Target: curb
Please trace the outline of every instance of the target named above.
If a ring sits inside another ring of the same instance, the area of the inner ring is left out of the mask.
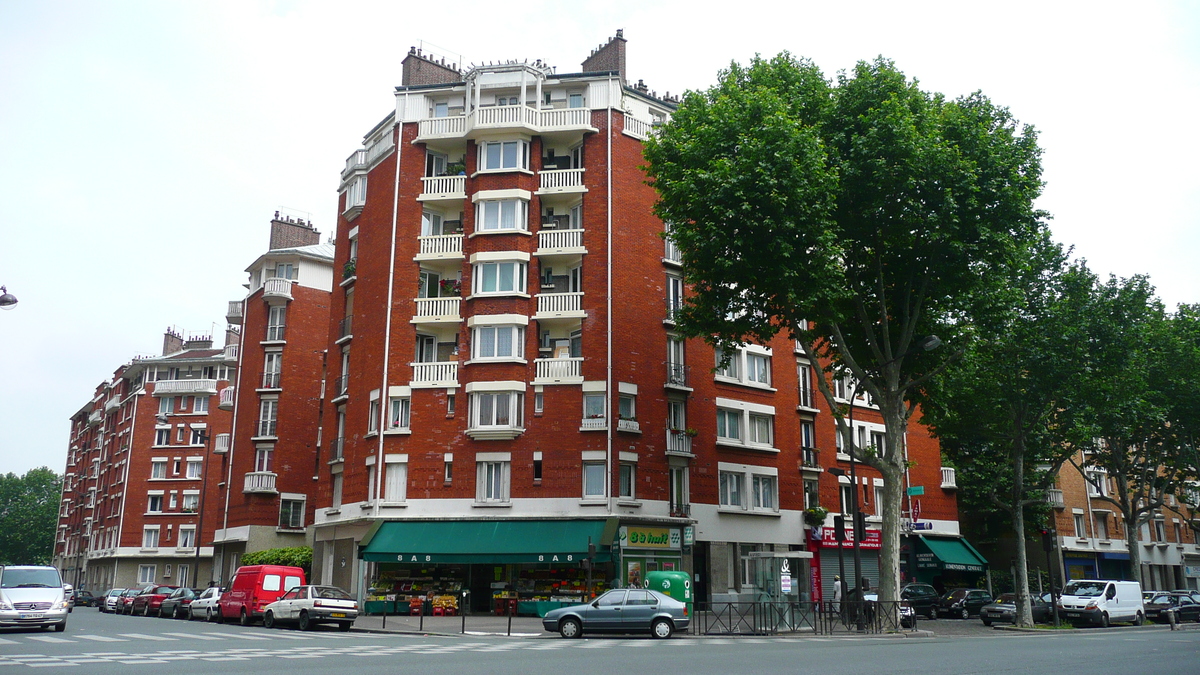
[[[778,634],[769,636],[757,635],[693,635],[685,633],[678,634],[676,638],[688,640],[737,639],[749,639],[767,637],[801,640],[817,638],[822,640],[911,639],[936,638],[937,634],[926,629],[896,633],[837,635],[821,635],[809,633]],[[490,633],[475,631],[465,633],[448,633],[432,631],[396,630],[352,627],[351,632],[377,634],[456,638],[481,637],[508,637],[533,640],[548,639],[559,639],[557,635],[548,632],[542,635],[518,634],[510,636],[503,633]]]
[[[992,629],[1001,631],[1050,635],[1063,633],[1074,634],[1095,632],[1101,627],[1048,629],[1019,627],[1012,625],[996,625]],[[1140,626],[1129,625],[1115,626],[1110,626],[1108,630],[1142,631],[1165,630],[1170,630],[1169,624],[1160,624],[1153,623]],[[1186,624],[1177,624],[1177,630],[1200,630],[1200,623]]]

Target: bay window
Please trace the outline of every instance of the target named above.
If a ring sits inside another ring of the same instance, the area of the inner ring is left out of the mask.
[[[475,231],[482,232],[513,230],[527,231],[527,202],[522,199],[505,199],[503,200],[487,200],[478,202],[476,206],[477,217]]]
[[[721,511],[738,511],[771,515],[779,513],[778,484],[778,471],[774,467],[718,462],[720,496],[719,507]]]
[[[498,261],[496,262],[484,262],[474,265],[474,294],[505,294],[526,293],[526,263],[514,261]]]
[[[478,326],[474,328],[474,338],[472,342],[474,359],[518,359],[523,358],[524,334],[524,326],[504,325],[502,326]]]
[[[479,150],[479,171],[494,171],[520,169],[528,170],[529,164],[529,143],[524,140],[513,140],[509,141],[482,142],[478,144]]]

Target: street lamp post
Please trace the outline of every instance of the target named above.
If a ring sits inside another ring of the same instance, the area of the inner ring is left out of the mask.
[[[199,431],[199,437],[204,446],[204,452],[201,459],[201,473],[202,485],[199,497],[197,501],[198,520],[192,543],[195,550],[192,581],[198,583],[200,575],[201,547],[201,539],[203,530],[205,503],[207,492],[208,473],[207,468],[207,458],[210,451],[210,443],[211,437],[207,428]],[[156,421],[161,424],[168,424],[169,420],[165,414],[156,415]],[[199,587],[194,583],[193,583],[193,587]]]
[[[18,303],[18,299],[7,291],[6,286],[0,286],[0,309],[9,310],[14,309]]]

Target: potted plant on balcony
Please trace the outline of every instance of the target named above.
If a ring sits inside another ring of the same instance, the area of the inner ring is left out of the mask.
[[[452,176],[465,175],[465,162],[453,162],[446,165],[446,175]]]
[[[828,514],[828,510],[819,506],[805,509],[803,513],[805,524],[813,528],[822,527]]]
[[[439,284],[442,297],[451,297],[461,295],[461,281],[457,279],[444,279],[439,282]]]
[[[356,258],[350,258],[345,264],[343,268],[343,279],[348,279],[356,275]]]

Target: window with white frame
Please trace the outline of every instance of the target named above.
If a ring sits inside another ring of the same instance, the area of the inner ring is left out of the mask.
[[[343,488],[343,475],[340,471],[332,475],[331,481],[332,493],[331,508],[335,509],[339,509],[342,504]]]
[[[637,464],[630,462],[622,462],[619,467],[619,488],[618,497],[631,500],[636,498],[635,490],[636,488],[636,476]]]
[[[774,407],[726,398],[717,398],[717,442],[721,445],[733,445],[776,452],[773,443]]]
[[[722,511],[737,510],[752,512],[777,513],[779,508],[777,468],[721,462],[718,464],[719,480],[719,506]]]
[[[517,261],[498,261],[494,262],[483,262],[475,264],[473,277],[474,285],[474,294],[478,295],[485,294],[518,294],[526,292],[526,263]]]
[[[147,513],[159,513],[163,511],[163,504],[164,496],[160,492],[159,494],[150,494],[148,497]]]
[[[523,393],[514,391],[480,391],[471,393],[472,410],[471,415],[471,426],[476,429],[487,428],[522,428]]]
[[[151,473],[150,477],[153,479],[162,479],[166,478],[167,461],[163,459],[161,460],[153,460],[151,463]]]
[[[177,505],[177,500],[178,496],[176,491],[171,491],[169,494],[168,508],[171,510],[175,509]]]
[[[605,482],[605,464],[602,462],[592,461],[583,463],[582,480],[583,478],[583,499],[603,499],[606,495]]]
[[[605,394],[592,392],[583,394],[583,415],[584,419],[601,419],[605,418]]]
[[[669,496],[671,509],[675,512],[682,512],[690,503],[689,466],[685,465],[672,465],[669,470],[670,492]]]
[[[804,508],[811,509],[820,506],[819,485],[818,481],[814,480],[804,480]]]
[[[284,331],[286,323],[286,305],[273,305],[269,307],[268,316],[266,340],[271,341],[284,340]]]
[[[262,388],[276,388],[280,387],[280,376],[282,369],[282,352],[273,351],[265,352],[264,370],[262,384]]]
[[[1078,538],[1086,538],[1087,536],[1084,514],[1080,513],[1075,513],[1073,516],[1075,535]]]
[[[305,500],[291,499],[281,499],[280,506],[279,528],[298,530],[304,528],[304,522]]]
[[[402,503],[406,498],[407,473],[407,461],[399,459],[385,458],[385,469],[383,479],[383,502]]]
[[[389,405],[386,430],[406,430],[410,428],[410,422],[411,406],[410,397],[406,396],[394,396],[389,399]]]
[[[777,489],[777,478],[773,476],[761,475],[756,474],[751,477],[752,491],[751,508],[757,510],[778,511]]]
[[[618,414],[620,419],[627,420],[634,420],[637,418],[636,401],[636,394],[628,393],[621,393],[618,398]]]
[[[157,427],[155,431],[155,440],[154,444],[157,446],[166,446],[170,444],[170,435],[171,429],[168,427]],[[164,464],[164,472],[165,470],[165,462]]]
[[[159,542],[159,534],[160,530],[159,526],[156,525],[152,526],[145,526],[143,529],[143,537],[142,548],[147,549],[154,549],[158,548]]]
[[[841,513],[846,515],[851,514],[854,497],[853,486],[848,483],[839,483],[839,492]]]
[[[157,565],[139,565],[138,570],[138,583],[145,584],[155,583],[157,580]]]
[[[368,415],[368,423],[367,432],[374,435],[379,429],[379,425],[381,409],[381,404],[378,398],[374,398],[369,402]],[[378,392],[374,393],[377,397]]]
[[[721,507],[734,508],[741,508],[744,502],[742,482],[744,474],[740,472],[724,471],[719,471],[719,503]]]
[[[202,470],[202,460],[189,460],[186,465],[186,477],[190,479],[200,478]]]
[[[773,443],[773,437],[772,426],[773,416],[751,413],[749,415],[748,434],[747,443],[752,444],[771,446]]]
[[[258,424],[258,436],[275,436],[277,432],[278,399],[263,399],[260,403],[260,414]]]
[[[741,368],[741,360],[737,351],[729,355],[728,361],[725,362],[726,352],[720,348],[714,350],[715,355],[716,375],[720,377],[735,380],[740,380]]]
[[[723,350],[715,350],[715,364],[717,369],[714,377],[715,381],[759,387],[771,387],[771,350],[757,345],[745,345],[728,354],[729,362],[723,364],[726,354]]]
[[[196,396],[195,398],[193,412],[196,413],[207,413],[209,408],[209,400],[207,396]]]
[[[189,441],[190,445],[204,445],[205,431],[203,428],[196,428],[194,427],[190,429],[190,437]]]
[[[1107,473],[1099,471],[1088,471],[1086,474],[1087,493],[1089,497],[1096,497],[1107,496],[1108,492],[1107,487]]]
[[[476,360],[487,360],[520,359],[524,357],[524,326],[516,325],[485,325],[475,327],[472,343],[472,358]]]
[[[480,171],[498,171],[520,169],[529,170],[529,143],[524,140],[510,140],[507,141],[482,142],[478,144],[479,154],[479,161],[478,165]]]
[[[522,199],[501,199],[499,200],[482,200],[476,203],[476,232],[519,231],[524,231],[528,229],[528,203]]]
[[[182,495],[181,505],[183,512],[194,512],[198,510],[199,500],[199,494],[194,494],[186,493]]]
[[[1165,522],[1161,517],[1154,519],[1153,523],[1155,535],[1155,541],[1159,543],[1167,543],[1165,527]]]
[[[191,548],[195,546],[195,526],[181,526],[178,532],[178,546],[181,548]]]
[[[476,501],[482,503],[509,502],[510,466],[510,461],[477,461],[477,490]]]
[[[345,191],[345,203],[343,211],[348,211],[356,207],[360,207],[364,205],[367,191],[367,175],[360,175],[355,177],[347,187]]]
[[[1097,539],[1105,540],[1109,539],[1108,526],[1108,514],[1105,512],[1097,512],[1094,514],[1095,526],[1095,533]]]
[[[718,408],[716,412],[717,414],[717,438],[740,443],[742,440],[741,431],[740,427],[742,415],[741,410],[730,410]]]
[[[164,415],[173,413],[174,407],[174,397],[164,397],[159,399],[159,414],[164,414]]]
[[[884,493],[884,489],[882,485],[875,485],[874,488],[875,510],[875,514],[881,518],[883,515]]]
[[[683,281],[681,277],[673,275],[667,275],[666,280],[666,307],[667,320],[673,322],[676,317],[676,313],[682,308],[683,302]]]
[[[760,353],[746,353],[745,357],[746,361],[746,377],[747,381],[769,386],[771,382],[770,373],[770,357]]]
[[[441,215],[427,210],[422,212],[421,236],[437,236],[443,233],[442,223],[443,219]]]

